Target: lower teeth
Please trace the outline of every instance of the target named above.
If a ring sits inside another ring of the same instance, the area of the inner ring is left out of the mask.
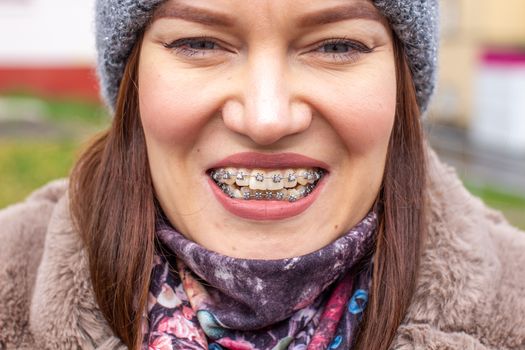
[[[298,200],[307,196],[312,192],[316,185],[310,185],[304,186],[304,189],[290,193],[285,193],[288,191],[260,191],[252,190],[241,192],[240,196],[235,196],[235,189],[233,189],[229,186],[223,184],[219,186],[223,192],[232,198],[242,199],[247,200],[278,200],[283,201],[287,200],[293,202]]]
[[[294,188],[283,189],[278,191],[266,190],[254,190],[247,187],[238,187],[236,184],[230,185],[224,183],[220,183],[217,179],[213,171],[210,175],[219,188],[227,195],[232,198],[248,200],[273,200],[294,202],[309,195],[317,185],[321,176],[319,176],[313,184],[300,185]]]

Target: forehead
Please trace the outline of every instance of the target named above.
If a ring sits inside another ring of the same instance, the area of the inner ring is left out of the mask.
[[[362,19],[377,21],[386,24],[386,20],[369,0],[242,0],[169,0],[158,8],[153,17],[153,21],[162,18],[176,18],[213,26],[233,27],[238,25],[248,18],[258,18],[265,21],[278,20],[290,22],[299,27],[306,27],[327,24],[345,20]]]

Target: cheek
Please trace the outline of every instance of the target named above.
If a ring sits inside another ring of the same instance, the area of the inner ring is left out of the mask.
[[[389,65],[381,69],[374,69],[360,75],[360,79],[349,79],[333,85],[331,89],[325,87],[323,91],[329,91],[329,94],[324,94],[324,111],[322,111],[351,154],[364,156],[373,153],[385,153],[387,148],[395,116],[396,100],[396,82],[394,66]]]
[[[203,90],[202,82],[198,83],[187,74],[176,77],[175,74],[163,74],[162,64],[150,64],[147,60],[139,66],[139,104],[142,123],[147,138],[152,138],[157,142],[169,146],[177,145],[177,147],[191,144],[195,139],[213,111],[215,103],[204,96],[214,96]]]
[[[363,96],[363,99],[354,101],[360,107],[347,111],[346,115],[352,116],[348,120],[340,122],[342,125],[341,130],[343,139],[347,145],[355,154],[366,154],[372,151],[385,152],[390,138],[393,123],[395,115],[395,92],[391,93],[388,88],[380,88],[374,92],[372,96]],[[395,91],[395,88],[391,90]]]
[[[364,96],[362,101],[356,111],[355,118],[351,118],[351,121],[344,123],[347,128],[340,128],[345,132],[344,137],[345,142],[356,154],[366,154],[372,151],[376,151],[382,154],[386,152],[390,137],[395,116],[395,108],[396,102],[395,93],[395,89],[380,88],[371,96]],[[350,110],[347,115],[351,115]]]

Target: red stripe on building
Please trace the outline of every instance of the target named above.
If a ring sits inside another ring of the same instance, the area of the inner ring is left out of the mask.
[[[90,66],[82,67],[0,67],[0,93],[19,92],[29,93],[49,97],[65,97],[86,99],[95,101],[99,101],[99,92],[94,68]]]

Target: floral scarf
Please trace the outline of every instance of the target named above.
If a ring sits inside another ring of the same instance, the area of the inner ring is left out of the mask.
[[[362,314],[366,306],[372,270],[371,257],[377,220],[376,212],[371,212],[351,230],[324,248],[300,257],[274,260],[254,260],[233,258],[209,251],[184,237],[163,220],[158,223],[157,236],[167,252],[156,254],[151,280],[147,314],[145,320],[143,350],[202,349],[219,350],[223,349],[242,350],[284,350],[351,349]]]

